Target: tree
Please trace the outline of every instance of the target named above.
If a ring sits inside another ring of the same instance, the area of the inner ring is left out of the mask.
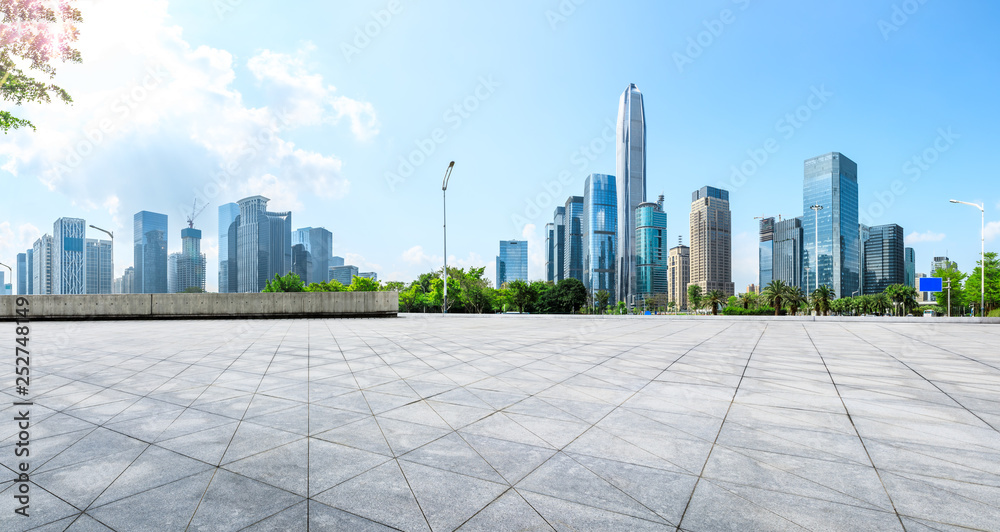
[[[522,280],[516,280],[507,283],[507,290],[509,291],[510,303],[516,308],[518,312],[525,312],[534,302],[537,297],[537,292],[535,287],[528,283]]]
[[[739,295],[739,301],[742,305],[745,310],[749,310],[749,307],[756,304],[756,295],[749,293],[744,293]]]
[[[783,305],[790,288],[786,283],[780,280],[771,280],[762,292],[761,297],[765,303],[771,306],[775,309],[775,316],[778,316],[783,310]]]
[[[610,298],[610,293],[606,290],[598,290],[595,295],[597,302],[597,307],[602,314],[607,310]]]
[[[831,302],[834,298],[834,292],[826,285],[821,285],[812,292],[812,304],[814,309],[818,315],[826,315],[829,313],[831,306]]]
[[[206,291],[200,287],[192,286],[183,290],[181,293],[206,293]]]
[[[801,287],[793,286],[787,289],[784,299],[787,304],[792,315],[796,315],[801,306],[808,304],[808,299]]]
[[[1000,306],[1000,263],[997,253],[985,252],[986,268],[985,272],[986,281],[985,300],[986,314]],[[969,276],[965,284],[965,295],[968,303],[973,303],[977,310],[980,306],[982,279],[982,259],[977,262],[977,266]]]
[[[725,295],[720,290],[712,290],[707,294],[705,301],[711,308],[713,316],[718,314],[718,309],[725,304],[727,300]]]
[[[264,293],[294,292],[304,292],[306,289],[304,284],[297,274],[289,273],[283,277],[276,274],[274,279],[267,282],[266,287],[261,291]]]
[[[51,3],[43,0],[0,0],[0,11],[3,15],[0,33],[0,97],[19,105],[25,102],[50,103],[53,96],[67,103],[72,103],[72,99],[66,91],[54,84],[34,79],[17,66],[17,59],[29,63],[28,70],[37,70],[52,79],[57,72],[51,63],[58,61],[81,63],[81,54],[71,46],[77,40],[79,32],[76,25],[82,22],[82,16],[79,10],[72,6],[73,0],[64,0],[58,3],[58,11],[49,7]],[[14,116],[6,111],[0,111],[0,129],[7,133],[12,129],[27,127],[36,128],[28,121]]]
[[[966,308],[966,291],[963,287],[963,283],[967,276],[956,268],[954,263],[950,263],[948,268],[936,270],[930,275],[942,278],[943,286],[948,287],[948,281],[950,281],[951,288],[950,300],[951,304],[951,313],[955,315],[961,315],[964,308]],[[934,293],[934,297],[938,305],[945,309],[947,315],[948,307],[949,297],[947,288],[940,292]]]
[[[703,295],[701,286],[696,284],[692,284],[688,286],[688,296],[689,308],[692,310],[696,310],[702,306],[702,299]]]

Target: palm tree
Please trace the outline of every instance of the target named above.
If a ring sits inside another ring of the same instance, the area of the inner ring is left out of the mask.
[[[822,285],[813,291],[812,296],[812,303],[817,315],[826,315],[829,313],[831,300],[835,298],[833,292],[827,285]]]
[[[688,285],[688,297],[689,309],[696,310],[701,307],[702,301],[702,289],[700,285],[694,284]]]
[[[789,289],[785,295],[785,299],[793,316],[796,314],[801,306],[808,303],[808,299],[801,287],[789,287]]]
[[[710,304],[712,311],[713,316],[718,314],[718,308],[725,304],[727,300],[726,296],[719,290],[713,290],[707,294],[704,303]]]
[[[749,311],[749,306],[755,304],[757,299],[755,294],[748,293],[744,293],[739,295],[739,300],[742,304],[744,309]]]
[[[901,298],[901,303],[904,313],[904,314],[908,313],[913,309],[919,306],[917,299],[918,295],[919,295],[915,287],[911,286],[906,286],[904,285],[902,289]]]
[[[789,285],[780,280],[772,280],[765,288],[761,295],[763,301],[772,306],[775,310],[775,316],[779,316],[782,310],[782,305],[789,288]]]

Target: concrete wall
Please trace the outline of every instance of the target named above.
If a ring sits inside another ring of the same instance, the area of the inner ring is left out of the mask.
[[[95,295],[0,296],[0,321],[16,319],[17,298],[28,297],[29,320],[54,319],[107,319],[218,318],[362,317],[397,316],[399,295],[395,292],[305,292],[300,293],[206,294],[153,294]]]

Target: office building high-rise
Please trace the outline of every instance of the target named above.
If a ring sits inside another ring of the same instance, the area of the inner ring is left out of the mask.
[[[554,223],[548,223],[545,227],[546,249],[546,256],[545,267],[546,275],[545,280],[549,282],[555,282],[555,271],[556,265],[554,260],[556,248],[555,237],[556,231]]]
[[[201,231],[192,227],[189,227],[181,230],[182,249],[177,260],[175,292],[182,293],[192,289],[205,291],[206,285],[206,256],[200,252]]]
[[[292,268],[291,272],[296,275],[302,280],[304,284],[309,284],[306,280],[313,266],[312,262],[304,244],[299,243],[292,246]],[[326,278],[329,276],[329,268],[328,266]]]
[[[177,274],[178,262],[179,262],[181,255],[180,251],[168,254],[168,265],[167,269],[168,273],[168,278],[167,293],[178,293]]]
[[[554,209],[553,218],[554,231],[553,258],[553,282],[559,282],[565,278],[566,244],[566,210],[564,206],[559,206]]]
[[[86,239],[85,244],[86,254],[86,294],[111,294],[113,286],[113,255],[112,242],[108,240]]]
[[[916,273],[915,270],[915,250],[908,247],[904,249],[904,274],[905,278],[904,283],[907,286],[915,286]]]
[[[374,281],[378,281],[378,277],[377,272],[360,272],[356,275],[360,278],[363,278],[370,279]]]
[[[344,265],[342,264],[337,266],[332,266],[329,268],[330,276],[330,281],[336,281],[345,286],[351,285],[353,281],[353,277],[359,275],[359,271],[358,267],[351,265]]]
[[[26,294],[34,294],[34,257],[33,248],[26,249],[26,285],[27,289]]]
[[[218,293],[233,293],[238,292],[237,234],[238,220],[240,209],[236,203],[227,203],[219,207],[218,212],[219,239],[218,254]]]
[[[858,176],[856,163],[840,153],[834,152],[806,160],[804,164],[803,205],[803,260],[806,278],[805,291],[810,292],[820,285],[825,285],[833,290],[835,297],[848,297],[860,289],[861,278],[860,243],[858,204]],[[812,206],[823,207],[818,213],[813,212]],[[817,218],[819,240],[817,245]]]
[[[918,291],[918,298],[917,296],[918,303],[924,304],[925,303],[929,304],[934,302],[935,300],[933,297],[934,293],[922,291]],[[915,279],[926,278],[929,276],[923,273],[915,273]],[[918,288],[915,280],[914,288]]]
[[[584,252],[583,237],[583,196],[572,196],[567,199],[565,206],[565,233],[563,278],[574,278],[582,281],[583,275],[583,256]]]
[[[617,230],[616,181],[614,176],[602,174],[592,174],[585,179],[582,222],[583,226],[583,283],[593,298],[597,292],[603,290],[610,294],[609,302],[617,301],[616,278],[615,274]]]
[[[505,283],[517,280],[528,281],[528,241],[510,240],[508,241],[500,241],[499,246],[499,253],[496,259],[496,289],[502,288]]]
[[[53,240],[51,235],[45,234],[33,243],[33,295],[45,295],[52,294],[52,286],[51,271]]]
[[[52,294],[86,294],[86,261],[84,245],[86,224],[83,219],[73,218],[59,218],[53,225],[53,242],[51,263],[52,273]]]
[[[766,286],[773,278],[774,232],[775,219],[771,217],[760,219],[759,228],[759,279],[758,286]]]
[[[128,294],[139,293],[136,289],[135,268],[130,266],[124,270],[122,278],[122,294]]]
[[[666,233],[667,225],[667,216],[662,207],[664,198],[661,194],[658,203],[646,202],[640,204],[635,211],[636,241],[636,293],[637,299],[645,300],[655,295],[668,293],[667,257]]]
[[[646,200],[646,126],[645,122],[643,96],[634,84],[630,84],[620,97],[616,134],[616,164],[617,248],[616,252],[617,264],[616,270],[618,298],[631,306],[636,292],[635,209]]]
[[[896,284],[902,284],[906,283],[903,228],[895,224],[870,227],[868,239],[865,243],[864,281],[863,294],[868,295],[883,293],[888,286]]]
[[[345,265],[345,261],[343,257],[335,256],[333,256],[330,261],[330,267],[336,267],[343,266]]]
[[[687,296],[687,288],[690,281],[690,248],[678,242],[678,246],[670,249],[668,253],[668,302],[674,302],[674,308],[678,310],[686,308],[688,303]]]
[[[735,286],[732,280],[731,227],[731,216],[728,191],[707,186],[693,192],[690,219],[691,248],[690,253],[690,284],[698,284],[705,294],[717,290],[728,296],[735,295]]]
[[[803,237],[802,218],[798,217],[777,222],[774,227],[772,263],[772,280],[779,280],[790,286],[801,287],[803,279],[802,266],[802,255]],[[767,285],[762,284],[762,291]]]
[[[321,227],[316,228],[306,227],[294,231],[292,235],[292,246],[301,244],[306,255],[304,261],[300,260],[300,269],[304,268],[305,276],[299,275],[305,284],[325,282],[329,279],[329,270],[333,249],[333,236],[331,232]],[[293,256],[293,265],[296,260]]]
[[[134,247],[134,293],[152,294],[168,292],[168,215],[144,211],[140,211],[134,215],[134,231],[133,235]]]
[[[870,227],[864,224],[859,224],[859,263],[861,266],[861,274],[859,280],[859,287],[857,291],[862,294],[866,293],[865,288],[866,277],[865,276],[865,245],[870,237]]]
[[[21,253],[16,255],[17,294],[22,295],[28,294],[27,289],[27,253]]]
[[[939,256],[933,258],[931,265],[931,276],[935,276],[935,272],[937,272],[937,270],[954,269],[958,268],[957,262],[952,261],[946,256]]]
[[[240,209],[239,222],[236,233],[237,245],[238,292],[245,293],[261,292],[266,286],[268,281],[276,276],[283,276],[291,271],[291,212],[272,213],[266,210],[268,199],[262,196],[253,196],[240,200],[238,204]]]

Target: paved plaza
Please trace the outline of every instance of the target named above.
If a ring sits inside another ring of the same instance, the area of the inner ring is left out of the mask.
[[[1000,530],[1000,326],[932,323],[750,321],[722,319],[405,316],[393,319],[209,321],[38,322],[31,327],[30,517],[15,516],[15,425],[13,356],[4,367],[0,424],[0,530],[86,531],[369,530],[609,531],[614,530],[902,530],[913,531]],[[0,322],[0,340],[13,347],[14,324]]]

